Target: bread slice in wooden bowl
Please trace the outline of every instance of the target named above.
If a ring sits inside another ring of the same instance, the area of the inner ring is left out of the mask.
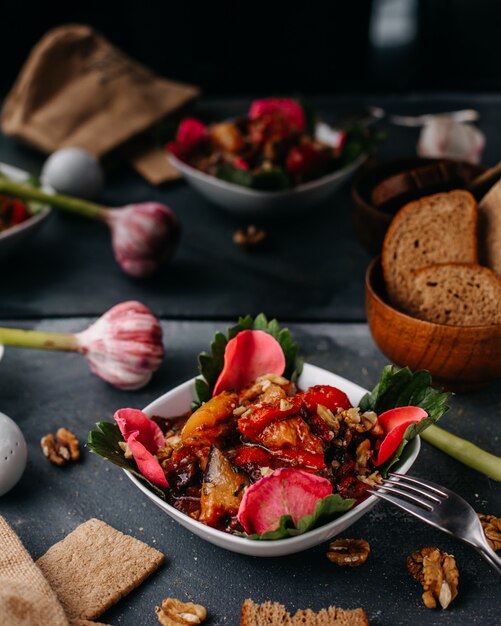
[[[393,305],[403,310],[408,310],[412,287],[413,271],[438,263],[478,263],[477,240],[477,230],[478,212],[476,200],[469,191],[455,190],[450,192],[431,195],[405,205],[394,218],[386,234],[383,246],[382,261],[383,272],[389,298]]]
[[[501,324],[501,280],[495,272],[481,265],[448,263],[422,268],[414,272],[410,284],[410,296],[406,309],[411,315],[430,322],[466,326]]]

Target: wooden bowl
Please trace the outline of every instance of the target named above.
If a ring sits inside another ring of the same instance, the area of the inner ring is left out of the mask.
[[[482,387],[492,381],[501,377],[501,325],[463,326],[446,325],[424,321],[410,316],[397,310],[388,304],[382,271],[380,257],[376,257],[370,264],[366,273],[365,298],[367,321],[374,340],[381,351],[392,361],[399,366],[409,366],[411,370],[427,369],[437,384],[456,391],[467,391]]]
[[[354,180],[351,193],[353,207],[352,216],[353,226],[358,239],[372,255],[380,254],[386,231],[400,205],[394,203],[386,211],[373,205],[371,198],[372,190],[382,181],[396,174],[441,161],[448,163],[456,163],[445,159],[431,159],[416,157],[403,158],[369,163],[362,168]],[[484,167],[467,163],[460,163],[466,177],[463,184],[459,180],[451,181],[451,184],[436,185],[432,188],[423,188],[405,200],[403,204],[422,196],[443,191],[448,191],[454,188],[465,188],[470,181],[485,171]]]

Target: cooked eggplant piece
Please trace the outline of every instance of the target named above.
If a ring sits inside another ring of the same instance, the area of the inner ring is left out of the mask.
[[[213,446],[211,450],[202,486],[200,505],[201,509],[199,521],[211,526],[217,526],[220,521],[236,515],[245,489],[249,483],[247,477],[233,468],[230,462],[226,457],[217,447]]]

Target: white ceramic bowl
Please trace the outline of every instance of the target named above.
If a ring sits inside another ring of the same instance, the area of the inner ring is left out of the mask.
[[[303,210],[320,203],[340,187],[366,159],[366,155],[362,155],[346,167],[315,180],[284,191],[264,191],[247,188],[236,184],[230,183],[207,174],[179,160],[172,154],[168,153],[168,157],[172,165],[182,173],[187,182],[209,200],[231,213],[242,216],[269,216]]]
[[[25,240],[33,236],[41,227],[46,221],[51,211],[51,207],[45,206],[39,212],[23,222],[8,229],[0,233],[0,258],[4,258],[19,248]],[[29,178],[30,174],[16,167],[6,164],[0,162],[0,172],[6,175],[7,177],[16,182],[24,182]],[[44,188],[49,191],[51,189]]]
[[[295,537],[273,541],[256,541],[233,535],[214,529],[195,520],[174,508],[152,492],[130,473],[125,470],[131,481],[151,500],[160,508],[186,528],[198,536],[218,546],[235,552],[253,556],[270,557],[287,555],[305,550],[328,540],[345,530],[377,503],[376,497],[372,496],[336,519],[316,529]],[[171,390],[147,406],[143,411],[150,417],[154,415],[165,417],[180,415],[187,412],[194,397],[194,378]],[[338,387],[346,393],[353,405],[357,405],[367,390],[348,380],[321,368],[306,363],[298,385],[305,388],[318,384],[325,384]],[[420,447],[420,441],[418,436],[407,445],[403,457],[396,467],[399,472],[406,473],[417,458]]]

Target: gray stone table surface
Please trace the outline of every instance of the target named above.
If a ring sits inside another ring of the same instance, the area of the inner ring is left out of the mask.
[[[351,204],[348,184],[321,206],[265,226],[270,234],[268,247],[251,255],[232,243],[233,230],[243,223],[212,205],[182,181],[166,188],[153,188],[126,167],[110,175],[102,201],[111,206],[120,206],[134,201],[155,200],[165,202],[175,210],[183,224],[184,234],[176,259],[166,271],[150,281],[132,281],[124,275],[113,260],[108,232],[101,224],[66,215],[54,215],[39,234],[6,263],[0,275],[0,317],[40,318],[99,314],[120,300],[134,298],[145,302],[160,316],[181,319],[233,319],[242,312],[257,313],[266,305],[267,314],[283,319],[301,321],[364,321],[363,278],[370,257],[355,238],[351,225]],[[463,108],[477,108],[481,115],[478,125],[486,134],[485,164],[493,164],[501,159],[501,96],[439,94],[404,96],[343,96],[328,98],[312,98],[312,102],[324,118],[333,122],[346,112],[360,110],[367,104],[379,105],[389,112],[405,114],[448,111]],[[419,130],[392,126],[381,122],[380,127],[388,133],[387,141],[378,149],[380,157],[400,157],[415,154]],[[0,135],[0,160],[38,174],[45,157],[9,138]],[[207,121],[220,120],[243,113],[249,108],[249,100],[202,100],[194,113]]]
[[[289,557],[266,559],[253,558],[226,552],[192,535],[148,501],[128,480],[120,470],[84,449],[82,462],[62,469],[53,466],[40,454],[39,437],[62,426],[70,427],[83,442],[96,420],[110,419],[114,411],[123,406],[143,407],[160,394],[196,374],[195,358],[198,352],[206,348],[216,329],[225,329],[225,323],[164,321],[166,361],[145,391],[126,393],[113,389],[91,375],[84,360],[77,355],[8,348],[0,365],[0,410],[11,416],[25,433],[29,448],[29,465],[19,484],[0,500],[0,513],[6,517],[35,559],[85,520],[95,516],[163,551],[168,558],[164,567],[101,618],[103,622],[123,626],[155,625],[154,607],[168,596],[195,601],[208,607],[211,625],[238,625],[239,606],[246,597],[259,602],[269,599],[282,602],[291,610],[309,607],[317,610],[331,603],[345,608],[364,607],[372,626],[459,625],[498,625],[501,606],[499,579],[472,549],[382,503],[373,509],[341,536],[368,539],[373,550],[366,564],[359,568],[339,568],[325,559],[326,545]],[[373,387],[386,360],[374,346],[365,324],[304,324],[291,326],[308,361],[331,370],[366,387]],[[478,512],[501,514],[500,485],[456,462],[424,442],[412,473],[448,486],[470,501]],[[406,558],[414,549],[433,544],[456,556],[460,572],[459,596],[449,611],[427,610],[421,602],[421,587],[406,571]],[[501,385],[497,383],[484,391],[453,398],[451,411],[443,418],[443,426],[492,452],[500,452]],[[89,319],[75,318],[66,320],[24,321],[24,327],[60,331],[80,330],[87,326]]]

